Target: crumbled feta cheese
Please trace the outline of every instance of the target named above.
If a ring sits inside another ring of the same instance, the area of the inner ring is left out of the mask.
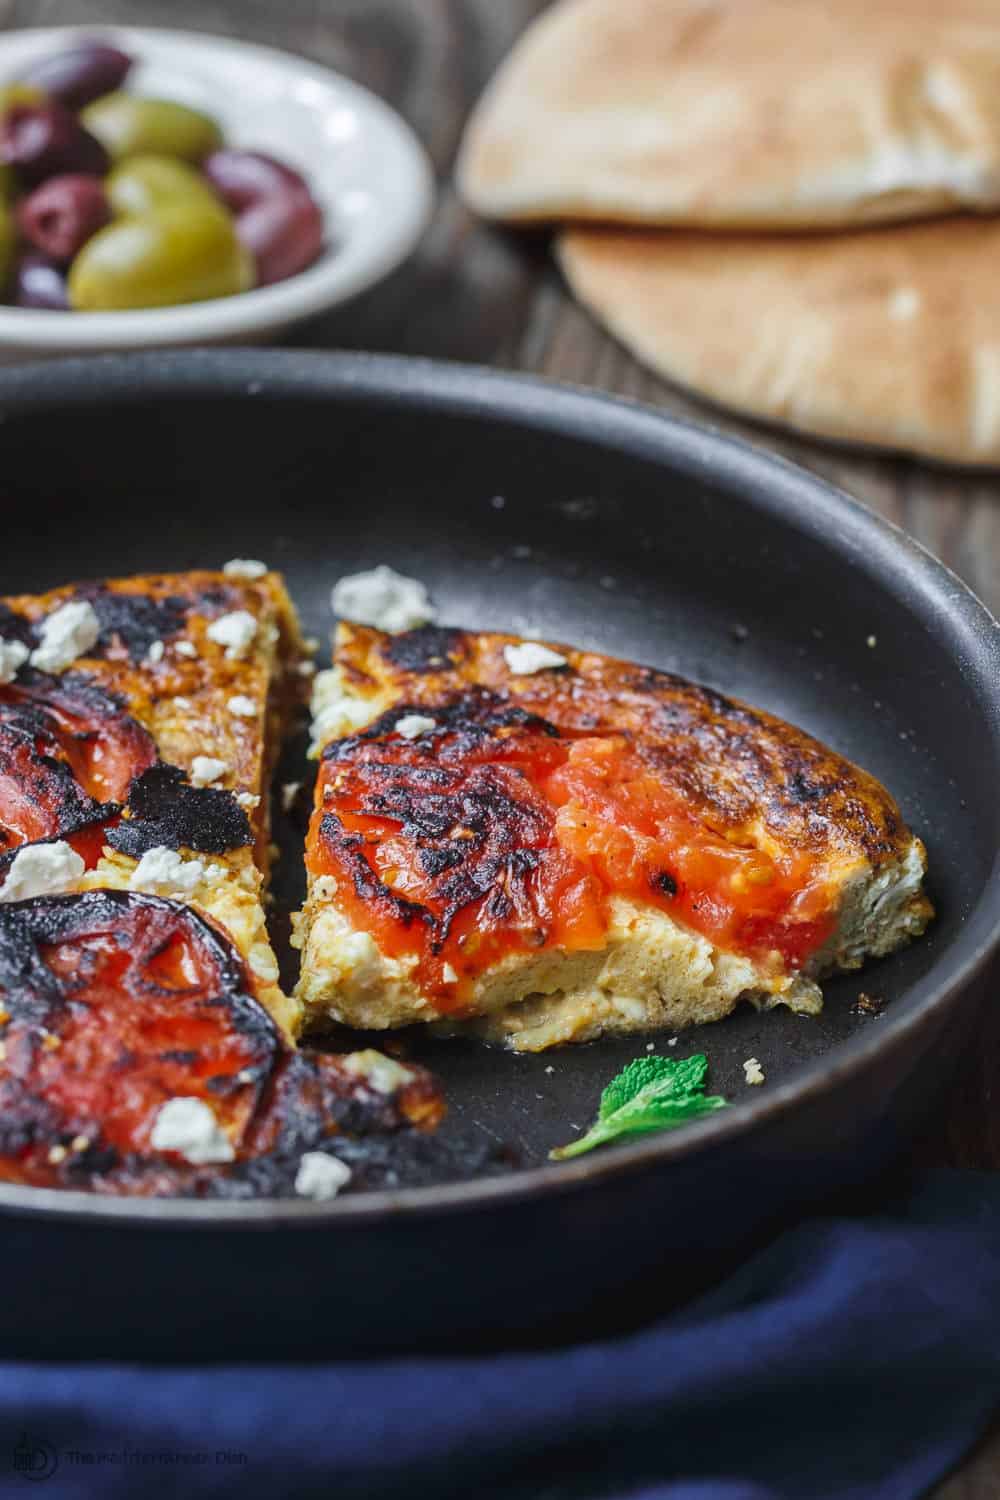
[[[655,1049],[655,1042],[650,1042],[646,1044],[646,1052],[653,1052]]]
[[[545,1070],[544,1070],[547,1075],[552,1075],[556,1072],[554,1066],[550,1064],[546,1066]]]
[[[317,1201],[328,1201],[336,1197],[340,1189],[347,1184],[352,1175],[351,1168],[337,1157],[314,1151],[304,1153],[300,1160],[294,1185],[297,1195]]]
[[[296,669],[299,675],[305,678],[311,677],[315,675],[317,670],[315,663],[310,660],[301,660],[298,664]]]
[[[754,1056],[743,1062],[743,1067],[745,1076],[745,1080],[748,1085],[762,1085],[765,1081],[765,1075],[759,1062]]]
[[[204,863],[198,859],[184,860],[178,852],[165,846],[156,846],[143,854],[129,881],[130,889],[183,897],[191,894],[207,875]]]
[[[229,712],[238,717],[252,718],[257,716],[257,706],[250,697],[237,693],[229,698],[226,705]]]
[[[216,781],[228,771],[229,767],[225,761],[212,757],[199,755],[194,757],[191,767],[190,776],[191,784],[197,787],[205,787]]]
[[[374,1049],[364,1049],[341,1057],[341,1065],[348,1072],[363,1079],[373,1090],[385,1094],[391,1094],[411,1081],[414,1075],[411,1070]]]
[[[369,571],[347,576],[339,580],[332,591],[331,600],[334,613],[342,618],[371,626],[390,633],[406,631],[434,620],[436,613],[426,588],[420,581],[404,576],[384,564]]]
[[[218,1123],[211,1109],[202,1099],[186,1096],[178,1096],[169,1100],[158,1109],[149,1140],[154,1150],[176,1152],[188,1162],[195,1165],[231,1162],[236,1157],[232,1144]]]
[[[237,794],[235,799],[240,807],[246,810],[252,810],[259,806],[261,799],[260,795],[244,791]]]
[[[163,641],[158,639],[152,642],[147,653],[147,659],[149,663],[156,664],[163,660],[165,653],[165,645]]]
[[[100,623],[93,607],[88,601],[71,601],[58,608],[41,623],[41,645],[31,653],[31,664],[39,670],[46,672],[59,672],[93,647],[100,636]]]
[[[301,788],[303,783],[294,781],[285,783],[281,789],[281,805],[284,812],[289,813]]]
[[[0,637],[0,684],[5,684],[13,681],[20,668],[30,656],[29,648],[19,641]]]
[[[445,982],[451,984],[458,982],[458,975],[453,966],[449,962],[443,965],[442,975]]]
[[[419,714],[406,714],[396,721],[394,728],[399,735],[408,740],[413,740],[424,734],[431,733],[437,726],[437,721],[432,717]]]
[[[258,621],[247,610],[238,610],[223,615],[211,622],[206,629],[207,638],[226,648],[225,654],[228,659],[239,659],[245,656],[257,633]]]
[[[175,708],[183,712],[193,710],[193,705],[190,699],[182,696],[176,696],[173,701]]]
[[[234,558],[225,563],[222,570],[225,576],[246,581],[255,581],[266,575],[269,570],[264,562],[253,559]]]
[[[869,649],[874,649],[877,644],[877,637],[873,634],[866,637],[866,644]]]
[[[372,706],[365,700],[345,695],[338,668],[331,668],[318,673],[314,684],[311,703],[312,721],[312,740],[309,753],[314,755],[331,739],[345,736],[367,724],[372,719]]]
[[[668,1040],[667,1044],[669,1047],[673,1047],[677,1045],[679,1039],[676,1035]]]
[[[181,639],[174,644],[174,649],[177,654],[189,658],[196,658],[198,654],[197,648],[194,643],[186,639]]]
[[[86,866],[83,858],[64,841],[30,844],[19,848],[9,868],[0,892],[0,901],[7,902],[65,891],[84,874]]]
[[[509,670],[516,675],[529,675],[546,670],[567,666],[567,658],[545,647],[529,641],[522,644],[505,646],[503,654]]]
[[[331,875],[324,875],[317,878],[312,885],[312,894],[315,899],[322,901],[330,900],[336,893],[338,889],[338,883],[336,877]]]

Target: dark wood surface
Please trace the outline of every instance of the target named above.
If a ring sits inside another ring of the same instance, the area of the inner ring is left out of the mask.
[[[502,234],[476,222],[459,206],[450,184],[451,165],[467,112],[497,63],[545,0],[87,0],[0,0],[0,27],[88,21],[189,27],[282,46],[339,69],[384,96],[406,117],[428,149],[438,174],[440,193],[436,217],[417,255],[387,282],[348,306],[310,324],[294,340],[302,346],[393,351],[478,362],[599,387],[713,424],[787,456],[842,487],[916,536],[971,584],[992,609],[1000,612],[1000,477],[957,474],[901,459],[854,454],[745,424],[701,406],[642,369],[570,299],[547,253],[545,236]],[[916,1149],[917,1160],[1000,1168],[1000,1022],[987,1023],[948,1106]],[[1000,1427],[936,1494],[936,1500],[994,1500],[1000,1493]]]

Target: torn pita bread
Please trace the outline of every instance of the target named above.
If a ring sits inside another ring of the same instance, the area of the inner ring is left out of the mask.
[[[490,84],[469,123],[458,166],[459,187],[470,206],[486,216],[509,220],[567,219],[747,229],[816,228],[902,220],[963,208],[982,211],[1000,205],[1000,4],[991,0],[561,0],[527,31]]]
[[[570,229],[561,236],[557,257],[574,292],[631,351],[656,371],[726,407],[809,434],[901,450],[953,463],[995,466],[1000,457],[1000,220],[954,219],[847,235],[719,236],[693,232]]]

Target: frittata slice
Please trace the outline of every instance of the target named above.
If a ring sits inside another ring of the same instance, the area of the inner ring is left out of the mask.
[[[776,718],[673,675],[571,647],[430,626],[391,636],[361,625],[340,625],[334,669],[318,676],[313,706],[320,766],[307,852],[309,895],[297,927],[304,960],[297,995],[310,1025],[330,1019],[369,1029],[435,1022],[528,1050],[615,1033],[682,1027],[723,1017],[742,1000],[814,1013],[822,1004],[819,979],[893,950],[921,932],[933,913],[922,886],[927,856],[890,795],[874,778],[801,731]]]
[[[280,576],[253,563],[222,570],[144,576],[65,586],[40,596],[22,595],[0,601],[0,902],[84,888],[143,891],[190,902],[226,931],[259,980],[261,1000],[290,1035],[296,1030],[297,1007],[282,994],[261,904],[269,851],[269,782],[290,713],[301,697],[308,665],[293,606]]]

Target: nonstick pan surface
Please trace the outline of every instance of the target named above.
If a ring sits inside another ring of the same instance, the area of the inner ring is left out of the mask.
[[[826,1010],[816,1019],[741,1009],[724,1023],[653,1042],[659,1051],[708,1053],[711,1088],[733,1104],[697,1127],[550,1166],[545,1154],[592,1119],[603,1084],[649,1040],[604,1041],[522,1058],[474,1043],[403,1038],[407,1054],[432,1066],[446,1084],[451,1168],[438,1178],[432,1165],[392,1188],[323,1204],[112,1201],[0,1186],[7,1264],[25,1293],[0,1315],[6,1349],[163,1356],[312,1353],[540,1337],[567,1326],[581,1308],[620,1310],[646,1294],[679,1295],[784,1211],[872,1174],[902,1150],[968,1032],[1000,917],[996,859],[1000,830],[1000,649],[996,624],[960,582],[904,535],[807,474],[730,440],[618,401],[469,368],[354,355],[229,351],[140,355],[41,367],[0,376],[0,463],[4,481],[0,592],[44,589],[74,578],[220,564],[230,556],[261,557],[284,572],[308,632],[329,638],[331,585],[340,575],[383,561],[428,583],[444,623],[538,633],[684,674],[799,723],[883,779],[928,847],[937,922],[907,951],[826,985]],[[287,911],[301,898],[301,827],[281,818],[275,934],[284,943]],[[515,1169],[479,1171],[498,1143],[513,1148]],[[747,1088],[742,1063],[755,1055],[765,1069],[765,1088]],[[301,778],[301,746],[291,746],[280,777]]]

